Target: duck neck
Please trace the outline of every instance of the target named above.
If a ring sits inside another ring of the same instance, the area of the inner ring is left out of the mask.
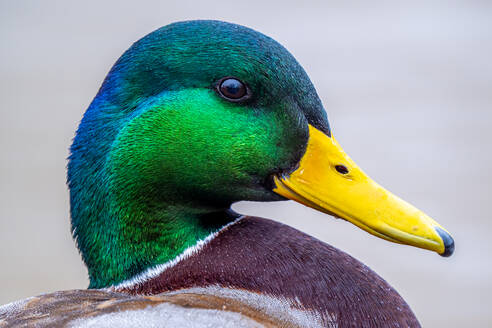
[[[236,219],[238,215],[229,209],[217,209],[206,211],[190,207],[162,204],[149,206],[145,204],[127,203],[120,203],[113,198],[111,203],[97,217],[81,219],[82,224],[75,227],[78,245],[89,272],[90,284],[89,288],[102,288],[124,284],[128,285],[131,281],[140,282],[145,279],[146,273],[150,272],[157,267],[171,263],[184,253],[196,250],[204,241],[209,239],[224,226]]]

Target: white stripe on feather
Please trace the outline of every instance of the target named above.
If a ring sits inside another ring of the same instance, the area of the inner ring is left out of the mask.
[[[168,269],[176,265],[180,262],[198,253],[206,245],[212,240],[217,237],[220,233],[226,230],[226,229],[240,221],[244,216],[240,216],[240,217],[233,221],[225,225],[217,231],[212,233],[205,238],[199,241],[194,245],[187,248],[179,255],[175,258],[167,262],[155,266],[147,269],[133,277],[122,282],[114,286],[110,287],[106,289],[117,290],[127,289],[147,281],[158,276],[163,272]]]

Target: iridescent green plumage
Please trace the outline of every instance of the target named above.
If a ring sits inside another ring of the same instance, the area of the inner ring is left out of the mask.
[[[233,218],[226,215],[211,215],[211,213],[225,213],[233,202],[241,200],[278,200],[282,198],[272,192],[270,179],[273,173],[294,169],[304,151],[308,136],[308,123],[330,135],[325,112],[313,86],[302,68],[288,52],[275,41],[255,31],[236,25],[213,21],[194,21],[169,25],[150,34],[136,43],[119,59],[106,78],[99,92],[84,116],[71,149],[68,177],[71,195],[71,212],[74,235],[89,271],[91,287],[96,288],[113,285],[131,277],[145,269],[168,261]],[[245,82],[253,92],[252,98],[242,103],[232,103],[220,97],[215,90],[217,81],[226,76],[233,76]]]

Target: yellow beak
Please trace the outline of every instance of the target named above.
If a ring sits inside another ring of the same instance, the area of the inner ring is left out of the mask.
[[[376,236],[393,242],[410,245],[434,251],[444,256],[450,256],[454,250],[454,241],[447,231],[427,215],[383,188],[366,175],[350,158],[343,150],[333,137],[329,137],[309,124],[309,131],[310,135],[306,151],[299,164],[299,168],[290,174],[274,177],[275,185],[274,192],[320,211],[347,220],[362,229]]]

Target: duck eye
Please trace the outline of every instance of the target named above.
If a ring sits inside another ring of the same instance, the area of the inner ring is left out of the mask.
[[[247,96],[248,90],[245,84],[239,80],[232,77],[228,77],[221,80],[218,84],[218,91],[221,96],[229,100],[235,101],[240,100]]]

